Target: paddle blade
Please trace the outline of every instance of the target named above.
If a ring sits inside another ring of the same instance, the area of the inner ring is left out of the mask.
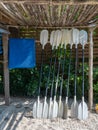
[[[48,30],[42,30],[40,34],[40,41],[42,45],[43,50],[44,48],[44,47],[48,41]]]
[[[63,29],[61,30],[62,34],[61,41],[61,46],[62,48],[65,42],[65,36],[66,38],[65,34],[66,36],[65,31],[65,29]]]
[[[52,119],[53,107],[53,103],[52,98],[50,98],[49,105],[48,118],[51,119]]]
[[[56,118],[58,114],[58,104],[55,100],[53,103],[53,109],[52,114],[52,118]]]
[[[73,29],[73,42],[76,46],[77,49],[77,44],[79,44],[79,30],[77,29]]]
[[[48,103],[46,102],[46,98],[43,105],[43,111],[42,118],[47,118],[48,116]]]
[[[79,40],[82,46],[83,44],[83,46],[87,43],[88,39],[88,36],[86,31],[85,30],[81,30],[79,34]]]
[[[36,118],[37,116],[37,102],[34,102],[33,107],[33,118]]]
[[[68,103],[65,103],[64,105],[63,118],[66,119],[68,118]]]
[[[60,30],[56,30],[58,31],[55,31],[54,38],[54,45],[56,46],[56,50],[59,45],[60,45],[62,36],[62,32]]]
[[[70,35],[69,37],[70,31],[71,30],[65,29],[66,37],[65,41],[66,45],[69,44],[70,40]]]
[[[54,43],[55,31],[52,31],[50,35],[50,43],[52,47],[53,50],[54,47]]]
[[[43,103],[39,102],[37,102],[37,118],[41,118],[42,116]]]
[[[73,35],[72,37],[73,33],[73,29],[72,29],[70,30],[69,31],[68,35],[69,39],[70,49],[72,49],[73,43]]]
[[[79,104],[78,111],[78,119],[82,120],[86,120],[88,117],[88,109],[87,104],[83,101]]]
[[[78,118],[78,105],[77,101],[74,101],[71,106],[71,117],[74,118]]]
[[[62,33],[60,30],[57,30],[57,45],[58,47],[61,43]]]
[[[47,118],[48,116],[48,106],[47,102],[45,103],[44,104],[43,109],[43,113],[42,118]]]
[[[63,43],[65,47],[65,49],[69,41],[69,35],[68,37],[69,30],[67,29],[63,29],[62,32],[62,45]]]
[[[58,117],[63,117],[63,103],[60,99],[59,101],[58,106]]]
[[[56,48],[56,50],[58,46],[57,45],[57,40],[58,32],[56,30],[54,33],[54,45]]]
[[[40,101],[36,101],[33,105],[33,118],[41,118],[42,116],[42,109],[43,105]]]

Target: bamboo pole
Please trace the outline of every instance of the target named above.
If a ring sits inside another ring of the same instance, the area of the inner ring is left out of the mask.
[[[87,25],[78,25],[80,26],[75,25],[69,26],[36,26],[30,25],[27,27],[32,27],[34,29],[61,29],[68,28],[66,29],[77,28],[83,28],[81,29],[85,28],[89,28],[89,26]],[[12,27],[18,28],[25,27],[27,26],[25,25],[7,25],[7,28]],[[97,23],[96,26],[97,27],[98,27]]]
[[[88,97],[89,101],[89,109],[92,110],[93,104],[93,32],[95,28],[96,27],[90,27],[89,30],[89,88],[88,95],[89,99]]]
[[[43,0],[4,0],[6,1],[2,1],[0,2],[7,3],[23,3],[32,4],[30,3],[38,5],[39,3],[39,5],[44,4],[45,5],[46,4],[59,5],[65,5],[63,4],[68,5],[86,5],[84,4],[93,5],[91,4],[95,5],[98,4],[98,1],[97,0],[95,1],[91,0],[91,1],[84,2],[80,1],[81,2],[77,1],[73,0],[74,1],[57,1]]]
[[[3,65],[4,79],[4,85],[5,99],[5,104],[8,105],[10,104],[10,96],[9,83],[9,73],[8,66],[8,62],[6,62],[8,59],[8,34],[3,34],[3,61],[4,59]]]

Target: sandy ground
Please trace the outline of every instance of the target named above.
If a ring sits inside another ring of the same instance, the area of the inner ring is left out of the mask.
[[[8,107],[4,105],[4,99],[2,98],[0,98],[0,130],[98,130],[98,114],[94,113],[96,112],[90,113],[89,111],[89,117],[86,121],[82,121],[74,119],[69,118],[65,120],[61,119],[52,119],[54,120],[46,119],[33,119],[32,116],[32,107],[34,100],[32,102],[32,99],[15,98],[11,98],[11,105]]]

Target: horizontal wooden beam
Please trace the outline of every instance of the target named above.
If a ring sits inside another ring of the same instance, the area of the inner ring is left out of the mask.
[[[0,60],[0,63],[5,64],[3,63],[8,63],[8,60],[4,61],[5,60]]]
[[[83,5],[87,4],[90,5],[94,5],[98,4],[98,1],[92,1],[94,0],[85,2],[79,2],[78,0],[78,2],[74,0],[73,1],[72,3],[72,0],[68,2],[69,1],[57,1],[43,0],[4,0],[6,1],[2,0],[1,2],[6,3],[12,3],[10,4],[14,3],[18,3],[16,2],[21,3],[23,3],[32,4],[30,3],[34,4],[38,4],[36,5],[40,4],[38,5],[43,4],[49,4],[53,5],[51,4],[56,5],[61,5],[65,4],[70,5]]]
[[[74,26],[58,26],[58,27],[57,26],[55,27],[55,26],[32,26],[32,25],[31,26],[25,26],[25,25],[23,25],[21,26],[21,25],[15,25],[15,26],[14,25],[7,25],[7,27],[15,27],[15,28],[20,28],[20,27],[32,27],[32,28],[36,29],[37,27],[38,29],[62,29],[62,28],[69,28],[69,29],[74,27],[74,28],[90,28],[91,27],[91,25],[87,25],[88,26],[80,25],[80,26],[75,26],[75,25]],[[95,25],[97,29],[98,25]],[[93,26],[93,25],[92,25]]]

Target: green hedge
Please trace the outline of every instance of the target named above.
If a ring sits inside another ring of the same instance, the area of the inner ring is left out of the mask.
[[[39,73],[40,69],[35,68],[33,69],[14,69],[10,70],[10,91],[11,95],[16,96],[27,96],[36,97],[38,93],[38,87],[39,77]],[[77,98],[80,99],[82,94],[82,65],[81,63],[78,67],[77,85]],[[49,71],[49,65],[44,64],[43,71],[43,76],[41,86],[41,96],[44,96],[45,92],[45,88]],[[73,98],[74,92],[74,69],[75,71],[74,60],[76,60],[72,58],[71,71],[70,81],[69,92],[69,97]],[[67,51],[66,60],[64,75],[63,92],[63,97],[67,96],[66,95],[66,91],[67,81],[68,74],[69,56],[69,51]],[[97,81],[98,75],[98,67],[97,67],[95,68],[94,69],[94,100],[97,101],[98,99],[98,79]],[[84,67],[85,83],[85,98],[88,99],[88,85],[89,87],[88,80],[88,66],[86,63]],[[1,73],[0,76],[0,93],[2,94],[4,93],[3,84],[3,77]],[[53,67],[52,65],[52,69],[50,81],[48,87],[48,97],[50,94],[50,89],[52,81],[52,77]],[[58,92],[58,96],[59,94],[60,85],[61,79],[61,72],[63,71],[60,71],[59,83]],[[56,74],[57,76],[57,66],[56,68]],[[60,53],[58,56],[58,61],[59,59]],[[64,60],[61,60],[61,64],[63,61]],[[55,77],[55,83],[56,81],[56,76]],[[63,57],[63,52],[62,54],[62,59]]]

